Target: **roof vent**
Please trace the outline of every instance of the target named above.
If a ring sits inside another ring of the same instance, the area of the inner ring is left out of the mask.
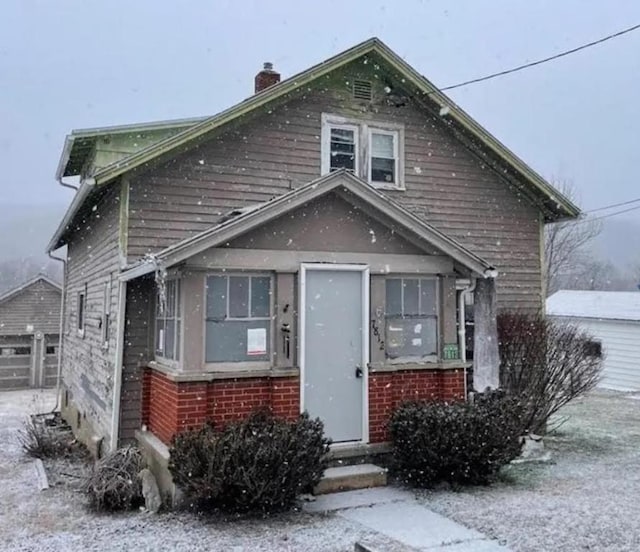
[[[353,83],[353,95],[354,99],[369,101],[373,100],[372,99],[372,83],[369,81],[356,79]]]

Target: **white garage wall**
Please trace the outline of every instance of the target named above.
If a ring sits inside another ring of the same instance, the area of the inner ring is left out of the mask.
[[[640,391],[640,321],[601,320],[581,318],[553,317],[558,320],[568,321],[576,324],[602,343],[605,356],[603,375],[599,387],[623,391]]]

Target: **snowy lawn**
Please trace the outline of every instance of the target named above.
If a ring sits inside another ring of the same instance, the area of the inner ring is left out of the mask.
[[[293,513],[264,520],[259,519],[235,521],[203,520],[188,514],[164,514],[153,516],[138,512],[113,516],[97,515],[86,511],[84,497],[67,484],[60,484],[42,492],[38,490],[33,460],[24,456],[15,436],[27,413],[53,408],[55,401],[53,392],[15,391],[0,393],[0,551],[52,551],[78,552],[82,551],[119,552],[128,550],[157,552],[164,551],[314,551],[321,552],[352,551],[356,539],[375,537],[374,532],[359,524],[334,515]],[[53,483],[62,478],[52,477]]]
[[[569,418],[558,430],[545,439],[545,446],[553,454],[553,464],[510,466],[499,483],[487,488],[476,488],[459,492],[422,492],[421,502],[431,509],[508,544],[513,550],[523,552],[561,550],[565,552],[580,551],[636,551],[640,548],[640,401],[632,395],[599,391],[568,405],[560,415]]]
[[[599,392],[568,407],[563,413],[571,418],[546,442],[554,457],[554,464],[511,466],[500,482],[491,487],[452,492],[442,491],[420,493],[420,501],[428,507],[506,544],[514,551],[554,550],[573,551],[595,550],[636,551],[640,540],[640,425],[640,401],[625,395]],[[358,523],[338,515],[294,513],[265,520],[254,519],[237,521],[203,520],[188,514],[164,514],[156,517],[136,512],[114,516],[95,515],[84,509],[84,497],[67,481],[40,493],[38,489],[32,460],[25,457],[15,439],[23,417],[37,406],[41,410],[54,404],[53,393],[47,392],[33,403],[34,391],[0,393],[0,551],[69,551],[94,550],[102,552],[127,550],[146,551],[192,550],[259,551],[351,551],[356,540],[377,537],[374,533]],[[52,482],[63,480],[55,475]]]

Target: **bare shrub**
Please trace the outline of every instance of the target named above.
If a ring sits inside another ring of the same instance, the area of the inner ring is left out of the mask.
[[[92,509],[99,511],[109,511],[128,510],[138,507],[144,503],[139,473],[146,466],[141,453],[136,446],[126,446],[113,452],[96,462],[93,472],[88,478],[84,488],[89,498],[89,504]]]
[[[501,386],[510,393],[520,397],[525,409],[524,423],[529,433],[543,433],[550,417],[573,399],[593,389],[598,383],[602,368],[602,355],[591,336],[570,324],[552,321],[539,314],[531,315],[511,312],[498,315],[498,333],[501,365],[500,370]]]
[[[83,447],[76,442],[70,428],[61,418],[58,413],[45,415],[32,415],[27,418],[22,429],[18,431],[18,440],[24,451],[29,456],[40,459],[69,457],[84,452]]]

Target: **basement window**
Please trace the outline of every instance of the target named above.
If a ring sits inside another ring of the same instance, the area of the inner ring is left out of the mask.
[[[205,362],[226,362],[265,361],[269,359],[271,332],[271,277],[267,275],[209,275],[207,279]]]
[[[433,278],[387,278],[386,283],[386,355],[388,359],[419,359],[437,360],[438,352],[437,280]]]

